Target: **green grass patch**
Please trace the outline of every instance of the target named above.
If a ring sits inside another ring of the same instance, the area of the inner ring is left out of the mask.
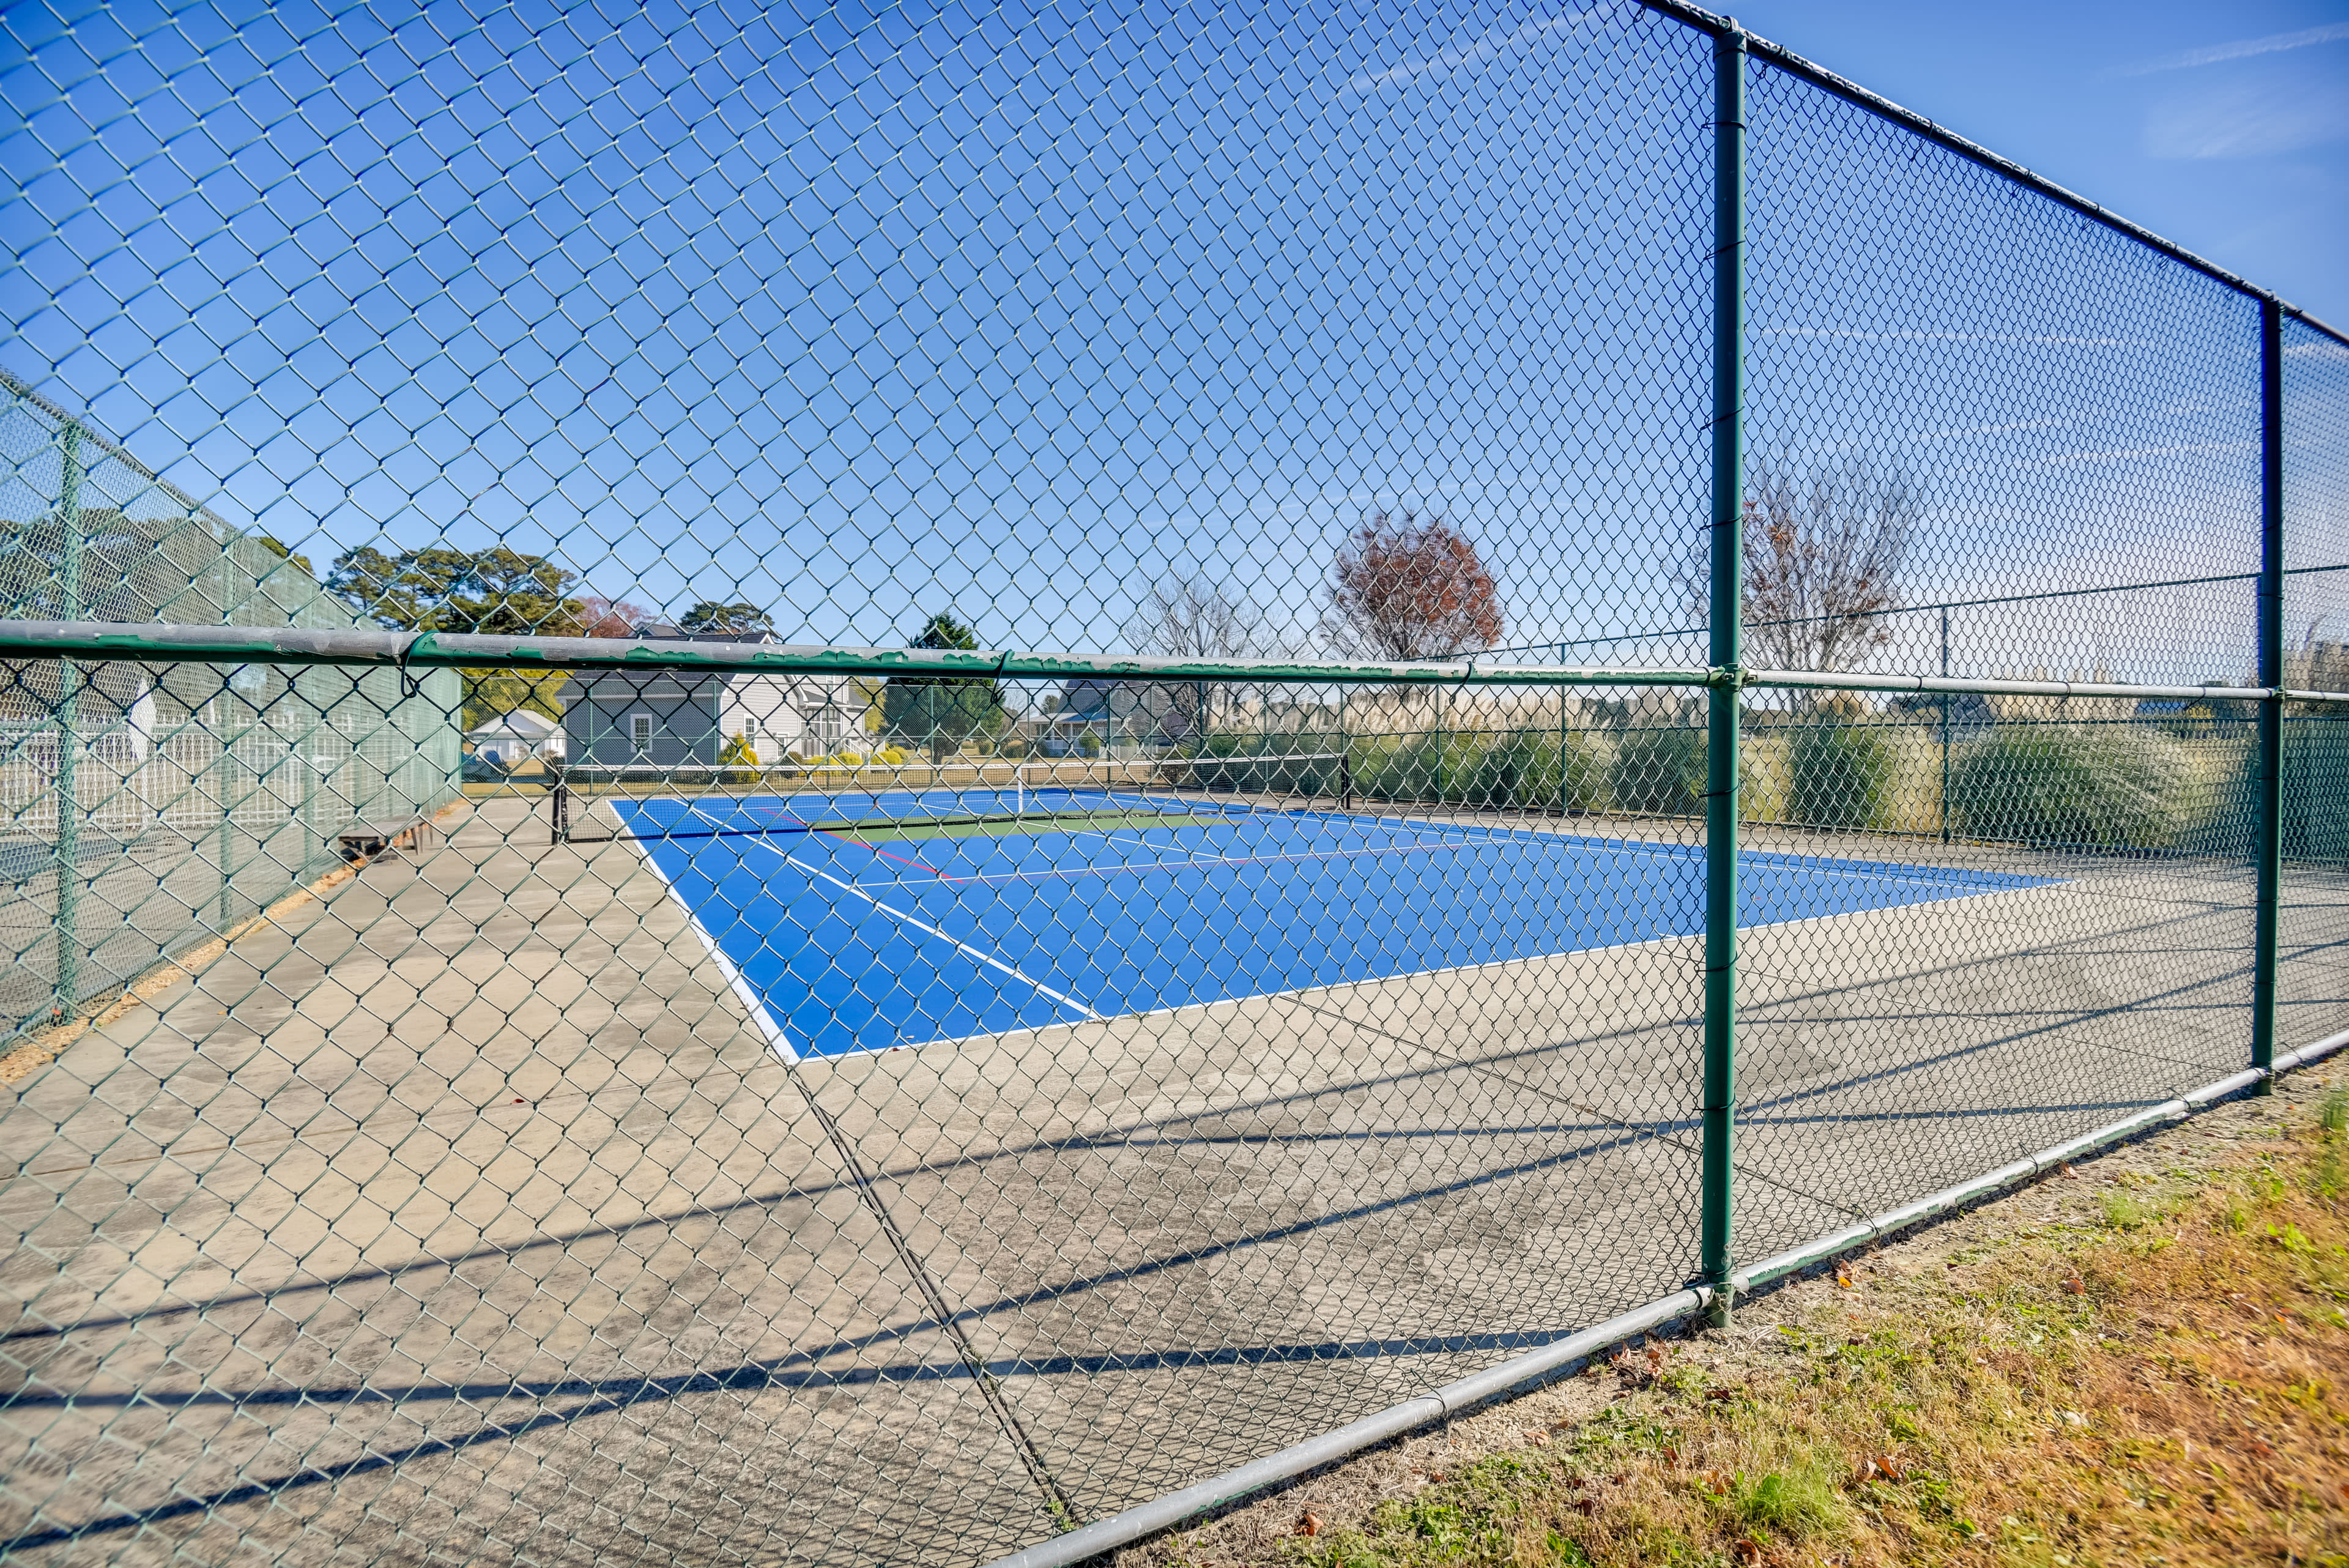
[[[1598,1416],[1520,1449],[1489,1456],[1375,1506],[1358,1525],[1278,1542],[1256,1561],[1332,1568],[1424,1568],[1457,1564],[1712,1568],[1822,1563],[1860,1568],[1943,1563],[2019,1568],[2162,1562],[2170,1568],[2212,1568],[2251,1562],[2349,1567],[2349,1204],[2337,1181],[2349,1150],[2349,1091],[2341,1091],[2265,1145],[2210,1150],[2228,1164],[2137,1179],[2084,1205],[2088,1215],[2034,1225],[1894,1280],[1877,1274],[1826,1296],[1723,1370],[1713,1355],[1667,1347],[1616,1363],[1623,1385]]]

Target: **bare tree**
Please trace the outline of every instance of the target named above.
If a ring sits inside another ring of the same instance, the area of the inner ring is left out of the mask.
[[[1261,607],[1245,595],[1235,595],[1207,577],[1194,575],[1164,577],[1152,587],[1128,627],[1128,638],[1142,649],[1173,659],[1216,660],[1257,658],[1268,652],[1272,642]],[[1164,693],[1171,711],[1159,722],[1172,733],[1184,734],[1213,727],[1219,707],[1227,712],[1241,693],[1232,685],[1185,682]]]
[[[1889,616],[1902,606],[1902,574],[1919,528],[1922,502],[1906,473],[1855,460],[1837,469],[1816,469],[1804,481],[1765,462],[1757,469],[1744,516],[1741,572],[1748,663],[1759,667],[1809,670],[1842,670],[1892,638]],[[1686,586],[1701,616],[1709,605],[1706,575],[1693,572]]]
[[[1204,576],[1162,577],[1147,593],[1127,631],[1138,646],[1168,658],[1206,659],[1241,659],[1256,656],[1267,644],[1264,617],[1258,606],[1244,596],[1235,596]]]
[[[1365,520],[1333,564],[1322,633],[1335,649],[1351,657],[1411,661],[1439,659],[1491,647],[1499,641],[1506,621],[1495,580],[1466,535],[1440,514],[1423,517],[1407,511],[1397,516],[1380,511]]]

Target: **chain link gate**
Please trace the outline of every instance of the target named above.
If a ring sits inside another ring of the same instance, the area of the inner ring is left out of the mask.
[[[9,6],[0,450],[0,836],[9,1210],[0,1550],[26,1561],[1073,1561],[1671,1320],[2349,1042],[2339,1003],[2349,881],[2349,345],[2328,327],[1715,17],[1675,5],[1160,14],[1143,7],[845,9],[516,5],[375,14]]]

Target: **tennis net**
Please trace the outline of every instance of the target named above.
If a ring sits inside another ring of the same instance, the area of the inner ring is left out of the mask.
[[[805,778],[764,780],[727,789],[680,780],[665,789],[616,787],[615,781],[556,774],[547,790],[555,843],[585,844],[617,837],[700,837],[759,835],[1037,831],[1137,817],[1245,813],[1330,802],[1350,809],[1354,794],[1350,759],[1343,751],[1154,759],[1145,767],[1117,763],[1115,776],[1079,760],[976,764],[978,783],[966,786],[895,787],[895,776],[871,777],[856,789],[824,788]],[[597,803],[608,832],[589,827]]]

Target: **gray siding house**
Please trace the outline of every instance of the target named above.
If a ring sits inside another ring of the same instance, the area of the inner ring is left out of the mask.
[[[769,674],[616,670],[576,672],[563,690],[566,771],[667,773],[718,768],[730,741],[746,738],[761,766],[776,766],[788,756],[811,757],[849,748],[864,750],[864,715],[870,701],[854,680]],[[753,643],[772,640],[766,633],[688,633],[668,625],[639,626],[636,635],[647,639]]]

